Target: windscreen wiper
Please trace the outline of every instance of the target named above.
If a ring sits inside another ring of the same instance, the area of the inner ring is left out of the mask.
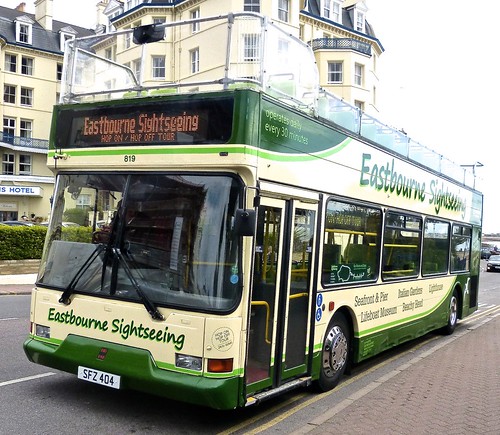
[[[126,274],[140,298],[143,304],[148,312],[154,320],[165,320],[164,316],[160,313],[155,305],[149,299],[143,291],[137,281],[134,277],[128,265],[119,248],[112,248],[112,253],[116,256],[123,267]]]
[[[91,265],[100,254],[105,249],[105,245],[99,244],[83,264],[77,271],[64,291],[59,300],[59,302],[68,305],[71,303],[70,297],[74,290],[78,282]]]

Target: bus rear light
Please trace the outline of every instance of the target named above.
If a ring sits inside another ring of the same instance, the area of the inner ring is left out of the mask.
[[[176,354],[176,358],[175,363],[176,367],[192,370],[198,371],[202,371],[202,358],[193,356],[180,354]]]
[[[36,325],[35,330],[35,334],[36,336],[49,339],[51,335],[50,331],[50,327],[37,324]]]
[[[207,370],[209,372],[215,373],[232,372],[233,368],[233,361],[232,357],[227,359],[208,359],[208,363]]]

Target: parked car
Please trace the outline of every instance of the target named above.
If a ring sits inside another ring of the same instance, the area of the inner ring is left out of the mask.
[[[490,248],[484,247],[482,248],[481,249],[481,259],[489,259],[491,255],[491,251]]]
[[[79,224],[72,222],[62,222],[62,226],[65,227],[76,227],[80,226]],[[49,222],[43,222],[39,224],[43,226],[48,226],[49,224]]]
[[[1,223],[5,225],[14,226],[31,226],[36,225],[32,222],[26,221],[2,221]]]
[[[496,271],[500,271],[500,255],[491,255],[488,260],[487,265],[487,272]]]

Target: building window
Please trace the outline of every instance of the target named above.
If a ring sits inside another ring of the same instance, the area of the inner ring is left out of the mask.
[[[199,72],[199,48],[197,48],[190,51],[190,57],[191,69],[191,73],[195,73]]]
[[[249,62],[260,61],[260,34],[245,34],[243,39],[244,41],[244,61]]]
[[[365,26],[365,17],[364,13],[360,12],[357,12],[356,15],[356,30],[360,32],[364,32]]]
[[[21,154],[19,157],[19,175],[32,175],[32,162],[31,155]]]
[[[141,79],[141,68],[142,64],[141,63],[141,59],[137,59],[132,62],[132,68],[137,79],[139,82]]]
[[[34,59],[32,58],[24,57],[23,55],[21,65],[21,74],[25,75],[29,75],[31,76],[33,75],[33,71]]]
[[[3,99],[4,103],[15,104],[16,102],[16,87],[12,85],[6,85],[8,84],[4,85],[4,97]]]
[[[75,39],[75,37],[74,35],[62,32],[60,34],[60,47],[61,51],[65,52],[65,46],[67,41]]]
[[[195,20],[200,18],[200,9],[196,9],[192,11],[191,10],[190,15],[191,19]],[[192,25],[192,33],[195,33],[200,31],[200,23],[199,21],[197,22],[193,22]]]
[[[16,38],[17,42],[18,42],[26,44],[31,44],[32,42],[31,28],[32,28],[31,24],[16,22]]]
[[[76,207],[79,208],[83,209],[90,208],[92,205],[92,200],[91,195],[87,194],[80,194],[76,202]]]
[[[260,0],[244,0],[244,11],[260,13]]]
[[[5,56],[5,70],[8,72],[17,72],[17,55],[7,54]]]
[[[132,32],[130,32],[130,27],[126,29],[123,30],[129,30],[129,32],[125,33],[124,38],[124,49],[127,49],[131,47],[132,37]]]
[[[342,83],[343,81],[343,63],[341,62],[328,62],[328,83]]]
[[[15,158],[14,154],[9,153],[5,153],[3,154],[2,163],[2,174],[5,175],[14,175],[14,168]]]
[[[164,79],[166,75],[165,68],[165,56],[153,56],[153,70],[152,72],[153,78],[158,79]]]
[[[22,141],[24,145],[31,144],[32,134],[32,129],[33,122],[30,120],[25,120],[21,119],[20,122],[20,137],[24,139]]]
[[[289,21],[289,0],[279,0],[278,9],[278,19],[282,21],[287,22]]]
[[[21,106],[27,106],[32,107],[33,105],[33,89],[21,87],[20,98],[20,102]]]
[[[158,25],[160,25],[166,23],[166,18],[164,17],[154,17],[153,20],[153,24]]]
[[[364,69],[363,65],[357,63],[355,64],[354,79],[354,83],[358,86],[363,86],[363,69]]]
[[[331,0],[324,0],[323,15],[326,18],[330,18],[331,12]]]
[[[289,46],[289,40],[279,39],[278,42],[278,60],[281,65],[287,65],[290,56],[289,53],[290,53]]]
[[[4,117],[3,120],[3,140],[4,142],[13,143],[14,137],[15,136],[16,120],[15,118]]]
[[[63,64],[59,63],[58,63],[56,67],[56,77],[57,81],[61,81],[62,80]]]
[[[342,17],[341,13],[342,9],[340,3],[333,1],[331,11],[331,17],[332,21],[342,24]]]

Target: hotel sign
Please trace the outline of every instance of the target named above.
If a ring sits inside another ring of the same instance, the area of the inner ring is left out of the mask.
[[[11,185],[7,186],[0,186],[0,195],[21,196],[25,196],[42,197],[42,188],[38,186],[28,186]]]

